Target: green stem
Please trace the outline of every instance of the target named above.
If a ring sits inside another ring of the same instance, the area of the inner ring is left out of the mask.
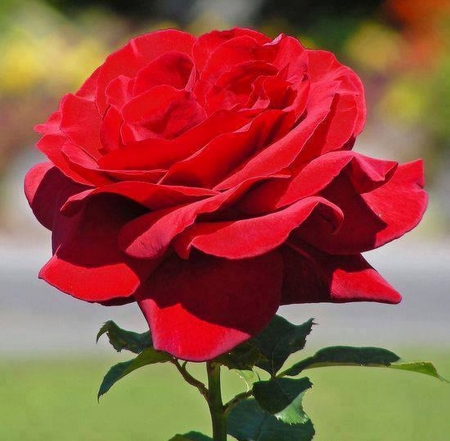
[[[209,398],[209,394],[208,390],[205,385],[194,377],[188,372],[186,368],[187,362],[180,364],[178,360],[174,358],[171,362],[174,364],[185,380],[191,385],[197,388],[202,395],[203,395],[208,402]]]
[[[208,404],[212,421],[213,437],[213,441],[226,441],[227,439],[226,419],[225,412],[225,407],[222,400],[220,373],[220,364],[212,362],[207,362],[208,390]]]

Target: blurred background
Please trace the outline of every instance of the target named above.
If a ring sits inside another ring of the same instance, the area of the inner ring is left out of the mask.
[[[135,305],[113,309],[81,303],[59,293],[35,277],[50,254],[49,234],[33,218],[23,196],[22,183],[27,169],[42,158],[33,146],[38,138],[31,128],[47,119],[64,93],[76,91],[84,79],[105,59],[106,55],[137,34],[173,26],[196,34],[238,26],[254,27],[274,37],[282,32],[298,37],[306,47],[333,50],[341,61],[355,69],[365,83],[369,117],[365,132],[357,141],[356,150],[369,155],[403,162],[423,157],[431,203],[422,225],[405,237],[365,256],[405,297],[399,306],[363,304],[347,305],[306,305],[281,309],[281,313],[298,324],[313,316],[318,323],[310,339],[309,352],[325,345],[349,344],[385,346],[408,358],[432,358],[446,377],[450,378],[450,97],[450,0],[332,0],[127,0],[0,0],[0,397],[0,440],[166,440],[174,433],[197,428],[208,431],[206,410],[201,400],[163,367],[140,372],[118,385],[97,405],[95,401],[96,389],[109,366],[127,357],[112,353],[105,342],[94,345],[95,333],[108,318],[127,328],[144,332],[145,324]],[[305,404],[315,423],[319,441],[385,440],[444,441],[450,437],[450,388],[429,378],[415,378],[412,374],[348,368],[334,372],[315,371],[311,377],[316,386]],[[230,388],[243,386],[230,379]]]

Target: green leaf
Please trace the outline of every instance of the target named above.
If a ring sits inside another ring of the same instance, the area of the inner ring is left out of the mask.
[[[215,359],[215,361],[222,364],[230,369],[243,370],[252,370],[252,369],[261,357],[261,354],[259,350],[248,342],[246,342],[236,347],[231,351]]]
[[[154,350],[156,349],[150,347],[145,349],[134,359],[124,362],[119,363],[110,368],[103,380],[98,393],[98,398],[107,392],[119,380],[135,370],[146,365],[160,363],[168,362],[172,357],[165,352]]]
[[[392,352],[385,349],[373,347],[357,347],[337,346],[335,347],[330,347],[319,350],[316,354],[295,364],[290,368],[284,372],[284,375],[295,376],[304,370],[318,367],[341,366],[365,366],[386,367],[401,359],[397,355]]]
[[[292,424],[302,424],[307,422],[309,418],[304,411],[302,405],[303,394],[313,385],[307,377],[296,380],[284,378],[273,378],[268,381],[261,381],[253,384],[253,395],[260,406],[265,410],[277,418],[285,423]]]
[[[119,352],[124,349],[128,350],[134,353],[138,354],[148,347],[152,346],[152,341],[149,331],[141,334],[124,330],[112,321],[107,321],[101,328],[98,333],[96,339],[97,342],[102,335],[106,333],[112,346]]]
[[[182,435],[177,434],[172,438],[168,441],[213,441],[213,439],[203,434],[196,432],[189,432],[189,433]]]
[[[306,338],[311,331],[313,324],[313,318],[301,325],[294,325],[283,318],[279,316],[275,316],[269,324],[261,333],[249,340],[248,342],[257,348],[264,357],[255,364],[270,373],[273,377],[276,374],[290,355],[304,348],[306,342]]]
[[[435,366],[430,362],[417,361],[419,362],[408,362],[396,363],[389,366],[390,368],[395,369],[409,371],[417,373],[425,374],[438,379],[445,382],[449,383],[449,381],[439,375]]]
[[[247,389],[248,392],[252,387],[253,382],[257,374],[255,371],[251,370],[234,370],[235,373],[245,382]]]
[[[316,354],[297,363],[281,374],[294,377],[306,369],[321,367],[342,366],[355,366],[378,367],[409,371],[426,375],[433,377],[448,383],[446,379],[439,375],[434,365],[430,362],[419,361],[415,362],[399,362],[400,357],[392,352],[383,348],[365,347],[353,347],[338,346],[334,347],[330,347],[319,350]]]
[[[309,420],[303,424],[287,424],[280,421],[275,417],[261,408],[255,400],[251,399],[247,399],[240,402],[232,408],[228,417],[228,433],[239,441],[312,441],[315,432],[311,421]]]

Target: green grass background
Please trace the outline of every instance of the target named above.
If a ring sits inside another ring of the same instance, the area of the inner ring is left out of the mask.
[[[195,430],[209,434],[208,408],[197,391],[183,382],[171,364],[144,367],[120,381],[97,404],[96,393],[104,374],[111,365],[127,358],[118,353],[115,357],[59,359],[42,359],[0,360],[0,440],[11,441],[166,441],[175,434]],[[304,404],[316,428],[316,441],[450,441],[450,385],[422,375],[386,369],[345,367],[341,368],[322,368],[309,371],[309,375],[314,384],[313,389],[307,393]],[[433,361],[442,375],[450,379],[450,351],[419,349],[395,352],[409,360],[417,359]],[[246,388],[244,384],[235,374],[224,372],[226,398]],[[192,371],[201,377],[203,369],[197,365]]]

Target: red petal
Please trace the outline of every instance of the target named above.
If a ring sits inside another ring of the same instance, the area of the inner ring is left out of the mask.
[[[130,144],[120,149],[106,155],[99,160],[99,165],[107,169],[147,169],[167,167],[190,156],[205,145],[212,139],[221,134],[236,130],[246,124],[249,120],[247,116],[226,111],[221,111],[212,115],[207,119],[176,138],[172,140],[160,139],[154,139]]]
[[[120,234],[120,243],[121,249],[131,256],[144,259],[151,259],[160,257],[165,253],[174,237],[193,224],[200,214],[213,213],[224,209],[232,204],[246,191],[255,183],[265,178],[254,178],[256,179],[246,181],[234,188],[206,199],[199,201],[174,209],[162,210],[156,211],[140,217],[129,223],[123,228]]]
[[[216,137],[202,149],[190,157],[173,165],[168,171],[162,182],[172,184],[198,186],[212,188],[247,159],[256,154],[264,147],[282,136],[291,128],[294,121],[293,114],[287,114],[279,110],[270,110],[258,116],[247,126],[235,132],[222,134]]]
[[[420,160],[400,165],[392,178],[384,185],[371,192],[365,193],[362,196],[367,204],[386,224],[386,228],[376,234],[375,248],[388,242],[401,236],[412,229],[419,223],[422,218],[427,206],[428,197],[426,193],[423,189],[425,183],[424,179],[423,162]]]
[[[221,45],[236,37],[241,37],[245,36],[250,37],[261,45],[270,42],[270,39],[264,35],[256,31],[249,29],[235,28],[235,29],[223,31],[213,31],[199,37],[193,48],[193,55],[197,69],[201,72],[211,56]]]
[[[62,208],[62,212],[66,215],[72,215],[78,211],[84,204],[86,200],[96,195],[103,194],[116,194],[122,196],[142,205],[151,210],[158,210],[195,201],[202,198],[218,194],[211,190],[199,188],[176,186],[165,186],[146,182],[132,181],[120,182],[76,194],[68,199]]]
[[[357,112],[354,132],[356,136],[361,132],[364,126],[366,117],[366,110],[363,85],[361,81],[354,71],[338,62],[334,54],[326,51],[318,50],[308,50],[308,73],[311,77],[312,83],[324,83],[319,87],[323,87],[323,85],[337,80],[340,82],[338,93],[341,95],[353,95],[356,101]]]
[[[104,154],[110,151],[118,150],[123,146],[120,132],[123,122],[122,116],[118,110],[111,106],[107,111],[105,115],[101,124],[100,131],[100,137],[102,145],[102,153]]]
[[[304,145],[324,119],[329,112],[334,94],[334,89],[335,85],[331,84],[329,87],[325,87],[311,96],[310,106],[307,110],[307,114],[304,120],[289,132],[285,136],[257,154],[235,173],[218,185],[216,189],[223,190],[234,186],[246,179],[256,176],[268,176],[286,168],[293,163],[301,151]]]
[[[88,99],[94,102],[97,88],[97,83],[101,68],[100,66],[88,77],[77,92],[76,95],[80,97]]]
[[[309,247],[291,245],[281,248],[284,264],[284,277],[282,297],[282,304],[314,303],[319,302],[335,302],[372,301],[386,303],[398,303],[401,299],[400,294],[391,287],[367,262],[361,255],[335,256],[320,252]]]
[[[343,172],[347,174],[355,190],[359,193],[370,191],[386,183],[391,177],[395,171],[397,164],[396,162],[373,159],[351,151],[340,151],[326,154],[315,159],[298,171],[292,179],[281,181],[272,180],[259,186],[247,194],[240,204],[240,208],[251,214],[259,214],[269,212],[286,206],[306,197],[318,194]]]
[[[40,277],[60,290],[80,299],[95,302],[103,302],[113,299],[132,295],[141,283],[153,269],[157,265],[157,261],[135,261],[124,254],[118,249],[117,237],[121,227],[132,218],[142,213],[141,207],[124,199],[113,195],[101,195],[87,204],[81,212],[69,218],[60,214],[53,224],[53,238],[55,253],[52,258],[41,270]]]
[[[122,109],[122,115],[125,122],[129,124],[135,139],[127,139],[123,136],[124,143],[144,140],[150,137],[161,137],[171,139],[199,123],[205,119],[206,114],[195,98],[193,94],[184,90],[179,90],[167,85],[157,86],[129,101]]]
[[[61,103],[61,121],[60,126],[62,131],[77,145],[81,147],[92,156],[96,158],[100,156],[99,151],[102,147],[100,140],[100,127],[102,119],[94,102],[88,100],[77,96],[68,94]]]
[[[262,330],[273,316],[278,308],[282,276],[282,264],[278,253],[271,253],[257,258],[231,261],[198,254],[186,261],[173,256],[166,260],[150,278],[145,288],[138,291],[135,296],[150,326],[155,348],[166,351],[178,358],[194,361],[202,361],[212,359],[234,347]]]
[[[176,238],[173,246],[181,256],[186,258],[192,246],[207,254],[230,259],[239,259],[253,257],[266,253],[276,248],[285,242],[292,230],[298,227],[314,210],[319,209],[324,217],[325,216],[338,228],[343,216],[340,210],[322,198],[312,197],[300,201],[285,209],[268,215],[256,218],[236,221],[205,223],[197,223]]]
[[[169,51],[139,71],[137,75],[133,92],[136,95],[143,93],[156,86],[165,85],[169,85],[176,89],[185,89],[192,75],[194,66],[191,58],[187,55],[183,53],[174,51]]]
[[[49,162],[37,164],[29,170],[25,178],[25,194],[34,214],[40,223],[48,229],[52,229],[55,217],[57,216],[61,207],[69,197],[79,192],[85,191],[87,187],[77,184],[70,180]]]
[[[321,193],[322,196],[339,206],[344,213],[344,220],[338,232],[332,232],[326,222],[313,215],[302,226],[299,230],[299,234],[305,241],[330,254],[354,254],[373,249],[401,236],[418,224],[426,208],[427,197],[422,188],[423,184],[423,176],[422,165],[420,161],[398,166],[390,180],[373,190],[360,195],[346,177],[341,175]]]
[[[100,112],[103,114],[107,107],[105,92],[106,88],[111,80],[121,75],[132,77],[136,76],[137,72],[149,63],[165,53],[173,50],[190,54],[196,38],[190,34],[176,30],[171,29],[152,32],[133,39],[125,46],[121,49],[108,56],[103,65],[101,66],[97,83],[97,94],[96,101],[99,107]]]

